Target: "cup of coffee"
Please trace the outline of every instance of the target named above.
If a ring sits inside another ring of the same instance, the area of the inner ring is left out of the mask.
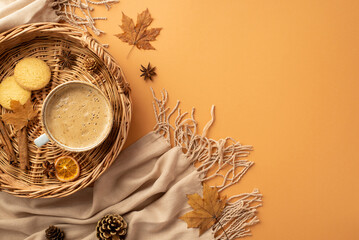
[[[36,139],[35,144],[39,147],[51,141],[65,150],[77,152],[87,151],[100,145],[107,137],[112,129],[113,121],[113,111],[110,102],[102,91],[92,84],[78,81],[72,81],[60,85],[53,89],[45,99],[42,108],[42,120],[45,133]]]

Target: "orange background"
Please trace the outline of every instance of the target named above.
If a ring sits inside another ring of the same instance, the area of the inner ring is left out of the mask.
[[[149,86],[153,87],[158,94],[163,87],[170,93],[170,106],[174,105],[177,99],[182,100],[182,108],[187,111],[196,106],[196,116],[202,128],[210,118],[209,110],[212,104],[216,104],[216,121],[208,136],[214,138],[231,136],[255,148],[249,159],[256,163],[244,177],[240,183],[227,194],[246,192],[258,187],[263,194],[264,206],[258,209],[261,223],[252,228],[253,240],[306,240],[359,239],[359,189],[358,185],[359,161],[358,141],[359,129],[359,45],[359,1],[355,0],[135,0],[123,0],[107,12],[104,7],[96,7],[95,16],[107,16],[108,20],[98,24],[107,34],[99,38],[100,42],[110,44],[109,52],[115,57],[123,69],[132,88],[134,112],[127,146],[153,129],[155,122],[152,107],[152,98]],[[148,7],[155,20],[151,27],[164,27],[159,37],[153,44],[157,51],[143,51],[135,49],[127,59],[131,46],[118,40],[113,34],[120,33],[121,11],[133,18]],[[150,62],[156,66],[158,75],[153,82],[146,82],[140,78],[139,67]]]

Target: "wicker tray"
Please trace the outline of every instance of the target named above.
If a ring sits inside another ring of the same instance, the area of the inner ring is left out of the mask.
[[[47,62],[52,71],[52,78],[50,84],[42,90],[32,92],[32,100],[39,111],[46,96],[53,88],[62,83],[75,80],[80,81],[90,82],[97,86],[106,94],[112,105],[114,112],[114,124],[110,135],[102,145],[90,151],[81,153],[73,153],[64,151],[51,142],[38,149],[32,141],[44,132],[39,117],[28,126],[30,169],[27,173],[9,164],[8,157],[0,146],[0,189],[16,196],[30,198],[55,198],[67,196],[87,186],[96,180],[113,162],[119,154],[127,137],[131,115],[131,101],[129,95],[129,87],[121,70],[111,55],[94,38],[78,29],[66,24],[48,23],[38,23],[20,26],[0,34],[0,81],[6,77],[13,74],[14,67],[19,60],[25,57],[34,56]],[[70,155],[77,159],[81,168],[80,178],[72,182],[62,183],[55,178],[48,179],[43,175],[42,161],[47,160],[52,161],[63,155]],[[58,57],[64,48],[77,56],[76,63],[71,70],[58,68]],[[94,73],[90,73],[81,66],[86,57],[92,57],[97,61],[99,68]],[[7,126],[16,154],[18,154],[17,138],[12,127]],[[0,107],[0,112],[3,114],[8,111]]]

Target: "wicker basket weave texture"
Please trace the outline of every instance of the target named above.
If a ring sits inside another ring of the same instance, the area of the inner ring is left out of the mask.
[[[44,99],[51,90],[62,83],[75,80],[89,82],[101,89],[109,99],[114,111],[114,123],[112,131],[104,143],[98,147],[90,151],[80,153],[68,152],[60,148],[51,142],[38,149],[34,144],[34,139],[44,133],[41,120],[39,117],[28,126],[30,169],[27,173],[9,164],[8,157],[4,150],[0,147],[0,190],[10,193],[16,196],[30,198],[55,198],[67,196],[87,186],[96,180],[113,162],[119,154],[127,137],[131,118],[131,100],[129,94],[129,87],[122,71],[111,55],[89,34],[69,25],[54,23],[37,23],[20,26],[0,34],[0,81],[6,77],[13,75],[14,68],[17,62],[23,58],[32,56],[42,59],[50,66],[52,73],[51,81],[44,89],[32,92],[32,101],[40,112]],[[81,173],[78,179],[72,182],[62,183],[55,179],[48,179],[44,176],[42,166],[43,160],[53,161],[62,155],[69,155],[78,160],[81,168]],[[58,64],[62,50],[70,51],[77,57],[72,69],[62,69]],[[98,66],[97,70],[93,72],[86,71],[83,65],[85,59],[89,57],[95,59]],[[18,144],[15,131],[12,126],[7,126],[16,154],[18,154]],[[1,115],[9,111],[0,107]]]

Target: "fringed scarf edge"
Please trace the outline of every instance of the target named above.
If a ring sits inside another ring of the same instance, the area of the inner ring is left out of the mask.
[[[175,146],[181,147],[186,157],[196,166],[202,183],[213,178],[222,178],[222,184],[215,186],[220,192],[239,182],[243,176],[254,163],[243,158],[247,157],[253,148],[248,145],[242,145],[237,141],[232,138],[228,137],[224,139],[214,140],[206,137],[208,130],[214,122],[214,106],[212,106],[211,114],[212,118],[204,128],[202,134],[198,134],[197,123],[194,117],[194,107],[189,117],[187,112],[182,113],[179,107],[179,100],[174,108],[167,107],[168,94],[166,90],[161,91],[161,99],[157,98],[153,90],[151,89],[154,100],[153,105],[156,121],[154,131],[162,136],[170,143]],[[250,193],[245,193],[233,196],[227,199],[227,204],[220,218],[212,227],[214,240],[233,240],[237,238],[251,235],[249,227],[258,223],[257,208],[262,206],[262,195],[257,188]],[[177,111],[177,116],[175,117],[174,124],[170,124],[170,120]],[[229,170],[223,173],[229,166]],[[224,227],[226,233],[222,232]]]
[[[101,5],[105,6],[108,10],[112,7],[110,6],[119,2],[119,0],[103,0],[99,1],[87,0],[47,0],[49,5],[55,10],[55,12],[59,17],[59,21],[65,21],[71,25],[80,28],[86,32],[87,32],[89,27],[97,36],[105,32],[96,27],[96,22],[99,20],[107,20],[107,17],[92,17],[92,11],[94,10],[93,6],[97,5]]]

